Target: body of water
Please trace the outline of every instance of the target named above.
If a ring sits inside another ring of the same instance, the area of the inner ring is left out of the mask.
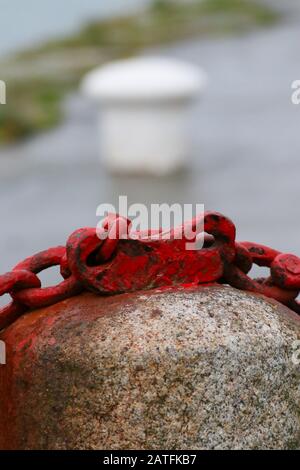
[[[0,56],[28,46],[35,45],[44,40],[58,36],[65,35],[90,20],[107,16],[131,12],[150,4],[152,0],[69,0],[65,2],[58,0],[28,0],[24,1],[16,0],[0,0]]]

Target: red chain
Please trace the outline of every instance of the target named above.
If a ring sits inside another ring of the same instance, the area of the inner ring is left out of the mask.
[[[51,248],[28,258],[19,264],[10,272],[0,276],[0,296],[7,293],[11,294],[12,302],[0,310],[0,330],[6,327],[27,311],[51,305],[78,294],[84,290],[106,295],[180,284],[200,284],[212,282],[225,283],[240,289],[259,293],[275,299],[300,314],[300,305],[296,299],[300,291],[300,258],[290,254],[284,254],[265,246],[252,243],[235,241],[235,226],[229,219],[218,213],[207,212],[194,219],[189,223],[168,232],[130,232],[130,221],[117,215],[109,215],[105,221],[102,230],[98,231],[94,228],[85,228],[75,231],[68,240],[66,246]],[[42,288],[37,274],[43,270],[59,264],[63,281],[55,287]],[[254,264],[268,267],[271,275],[267,278],[253,279],[247,275]],[[200,249],[186,250],[186,243],[196,242],[200,234],[204,235],[204,246]],[[187,237],[186,233],[194,233],[193,238]],[[113,229],[116,236],[111,236]]]

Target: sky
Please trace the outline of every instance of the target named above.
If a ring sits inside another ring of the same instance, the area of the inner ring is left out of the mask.
[[[69,33],[90,19],[101,17],[122,12],[128,12],[151,2],[151,0],[68,0],[64,2],[60,0],[0,0],[0,56],[31,45],[48,38],[64,35]]]

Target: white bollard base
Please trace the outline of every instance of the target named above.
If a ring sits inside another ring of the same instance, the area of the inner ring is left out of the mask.
[[[182,103],[173,103],[159,103],[149,106],[126,104],[117,107],[107,106],[99,118],[100,152],[102,161],[108,170],[114,172],[137,174],[163,175],[175,172],[185,167],[187,159],[190,154],[188,131],[188,108]]]

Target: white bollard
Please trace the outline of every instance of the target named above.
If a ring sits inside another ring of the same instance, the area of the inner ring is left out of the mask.
[[[161,175],[171,173],[185,166],[187,158],[190,152],[188,132],[189,120],[189,112],[194,98],[202,92],[206,80],[203,71],[195,66],[171,59],[152,57],[146,57],[115,62],[96,69],[87,74],[82,83],[82,89],[86,95],[97,101],[99,108],[99,128],[102,159],[109,170],[119,173],[146,173],[156,175]]]

